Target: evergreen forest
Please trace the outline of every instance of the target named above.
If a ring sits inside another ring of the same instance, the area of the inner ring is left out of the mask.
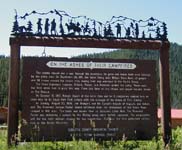
[[[182,108],[182,45],[180,45],[176,43],[171,43],[170,48],[170,76],[171,98],[171,102],[172,108]],[[159,52],[155,50],[129,50],[124,49],[120,50],[114,50],[107,52],[90,54],[77,56],[77,57],[82,58],[102,58],[123,59],[143,59],[156,60],[157,68],[156,67],[157,71],[158,72],[159,69],[158,68]],[[9,57],[6,57],[1,55],[0,58],[0,105],[2,105],[7,106],[8,88],[8,83],[9,63]],[[158,84],[157,89],[159,89],[159,77],[158,73],[157,74],[157,82]]]

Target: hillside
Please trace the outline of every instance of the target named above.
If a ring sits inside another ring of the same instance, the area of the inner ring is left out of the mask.
[[[171,88],[171,95],[172,107],[175,108],[182,108],[182,59],[182,46],[175,43],[171,43],[170,52],[170,76],[171,82],[170,80]],[[110,52],[108,52],[91,54],[83,55],[77,57],[84,58],[105,58],[124,59],[148,59],[155,60],[158,62],[159,55],[158,51],[140,50],[114,50]],[[9,58],[6,58],[2,56],[0,56],[0,103],[2,98],[4,103],[2,104],[7,105],[8,84],[8,74],[9,62]],[[157,76],[157,78],[158,84],[159,82],[159,76]],[[159,84],[158,85],[157,89],[158,87],[159,89]]]
[[[9,63],[9,58],[5,58],[4,56],[0,56],[0,105],[7,105],[8,88],[8,79]]]
[[[182,46],[180,46],[176,44],[171,44],[170,53],[170,71],[171,87],[171,100],[173,100],[172,106],[176,108],[182,108]]]
[[[182,108],[182,46],[175,43],[171,43],[170,48],[170,75],[171,93],[171,97],[172,107],[175,108]],[[158,68],[159,52],[155,50],[151,51],[152,50],[129,50],[123,49],[121,50],[114,50],[110,52],[99,53],[83,55],[78,56],[78,57],[83,58],[105,58],[124,59],[145,59],[156,60],[157,64],[157,71],[158,73]],[[159,76],[157,73],[157,82],[159,83]],[[159,84],[157,88],[159,89]]]

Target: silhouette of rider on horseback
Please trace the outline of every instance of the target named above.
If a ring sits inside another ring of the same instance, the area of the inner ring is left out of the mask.
[[[73,24],[72,19],[68,25],[66,22],[67,30],[68,28],[68,32],[69,34],[72,29],[73,31],[72,35],[73,33],[75,35],[76,32],[80,35],[81,30],[80,25],[80,24],[78,21],[76,25],[74,22]]]

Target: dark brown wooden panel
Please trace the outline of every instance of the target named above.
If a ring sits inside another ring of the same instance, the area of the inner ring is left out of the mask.
[[[117,48],[122,49],[120,48],[133,49],[146,49],[159,50],[161,47],[161,43],[163,42],[156,40],[133,40],[115,39],[110,39],[112,40],[107,39],[103,39],[85,38],[71,38],[53,37],[54,38],[48,37],[30,37],[22,36],[24,37],[19,36],[21,37],[14,37],[10,38],[10,44],[18,43],[22,46],[34,46],[61,47],[76,47],[95,48]]]
[[[138,139],[142,140],[147,139],[151,139],[157,135],[157,101],[155,71],[155,61],[99,59],[77,59],[55,58],[30,58],[23,58],[23,84],[22,88],[23,98],[23,106],[22,117],[23,121],[21,132],[22,140],[66,140],[70,140],[73,138],[87,140],[91,139],[102,140],[118,140],[123,138],[124,135],[127,139]]]

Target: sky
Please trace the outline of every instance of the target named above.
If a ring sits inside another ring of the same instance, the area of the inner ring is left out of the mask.
[[[181,14],[182,6],[182,0],[120,0],[90,0],[92,1],[84,0],[7,0],[0,4],[0,9],[1,13],[0,14],[0,55],[4,55],[9,56],[10,54],[9,38],[10,38],[14,20],[15,12],[15,8],[17,11],[19,16],[21,16],[28,12],[35,10],[39,12],[47,12],[54,9],[61,10],[65,11],[72,16],[84,15],[90,18],[104,22],[111,19],[112,16],[124,16],[138,20],[146,20],[151,17],[164,21],[167,25],[168,29],[168,38],[170,42],[175,42],[182,45],[182,12]],[[36,47],[21,47],[21,55],[26,56],[32,55],[35,56],[41,56],[43,51],[45,50],[47,55],[57,56],[64,57],[69,57],[81,54],[87,53],[91,53],[107,51],[111,49],[94,49],[58,48]]]

